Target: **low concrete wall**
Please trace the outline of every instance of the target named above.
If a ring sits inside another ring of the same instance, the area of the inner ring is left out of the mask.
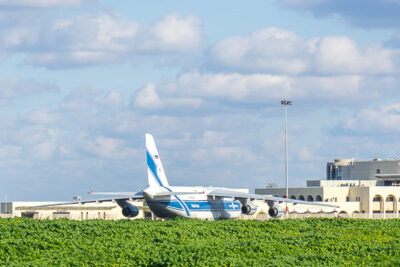
[[[305,214],[297,213],[290,213],[292,214],[285,215],[280,218],[281,219],[295,219],[316,218],[342,218],[363,219],[398,219],[400,218],[400,214],[396,213],[386,213],[388,214],[378,213],[371,214],[365,213],[355,213],[350,215],[346,214],[332,213],[303,213]],[[270,218],[266,218],[267,219],[272,219]]]

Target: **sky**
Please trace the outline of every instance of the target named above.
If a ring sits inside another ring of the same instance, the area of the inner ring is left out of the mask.
[[[216,186],[251,189],[264,187],[270,183],[285,186],[284,111],[280,101],[285,98],[294,102],[288,107],[289,171],[289,186],[305,186],[307,179],[325,179],[326,163],[337,158],[399,158],[400,108],[400,0],[269,0],[171,1],[51,0],[0,0],[0,201],[70,200],[76,194],[85,198],[88,191],[137,191],[147,186],[147,179],[144,134],[151,133],[154,137],[170,184]]]

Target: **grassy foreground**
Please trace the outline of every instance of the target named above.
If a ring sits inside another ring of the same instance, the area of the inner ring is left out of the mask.
[[[263,265],[303,265],[372,265],[400,265],[400,220],[309,219],[303,220],[276,220],[263,222],[234,220],[220,221],[206,221],[179,219],[164,221],[128,220],[113,221],[93,220],[86,221],[54,220],[39,221],[39,220],[15,218],[13,219],[0,219],[0,265],[33,266],[65,265],[92,266],[183,265],[193,266],[210,265],[256,266]]]

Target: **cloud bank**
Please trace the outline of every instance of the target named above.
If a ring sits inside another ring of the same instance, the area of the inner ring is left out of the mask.
[[[152,25],[143,25],[117,14],[100,13],[98,14],[82,15],[70,18],[62,18],[51,21],[38,21],[38,25],[25,23],[11,27],[4,31],[0,40],[0,48],[9,53],[21,53],[25,55],[25,63],[36,66],[57,69],[116,64],[123,62],[135,64],[151,61],[160,64],[171,61],[181,63],[198,54],[206,43],[199,19],[193,16],[181,17],[175,14],[167,15]]]

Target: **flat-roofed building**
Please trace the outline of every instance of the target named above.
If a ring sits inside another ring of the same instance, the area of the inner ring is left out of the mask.
[[[333,203],[339,207],[337,211],[348,216],[373,218],[374,217],[399,217],[400,209],[400,160],[380,160],[376,159],[368,161],[357,161],[353,159],[340,159],[327,163],[327,180],[307,180],[307,187],[301,187],[289,188],[289,198],[310,201],[315,201]],[[269,187],[255,189],[255,194],[264,194],[285,197],[286,193],[286,188],[282,187]],[[289,212],[330,212],[331,208],[314,208],[310,206],[306,208],[302,205],[289,205]]]
[[[363,161],[352,159],[336,159],[332,162],[327,162],[326,173],[326,180],[379,180],[378,185],[380,185],[384,178],[390,178],[384,180],[388,183],[385,185],[390,185],[394,183],[400,184],[400,159],[376,159]]]
[[[101,219],[112,220],[129,218],[123,215],[122,209],[118,204],[113,202],[74,204],[59,206],[53,206],[41,207],[39,206],[57,203],[58,202],[37,202],[16,201],[12,202],[0,202],[0,213],[1,217],[27,217],[41,219],[49,219],[66,218],[76,220]],[[152,214],[147,205],[145,205],[143,201],[130,201],[131,204],[138,208],[138,212],[134,219],[143,218],[152,218]]]

